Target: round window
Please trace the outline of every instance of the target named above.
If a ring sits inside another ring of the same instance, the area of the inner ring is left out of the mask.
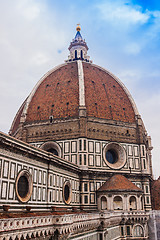
[[[20,171],[17,177],[16,182],[16,189],[15,187],[17,198],[18,196],[19,201],[24,202],[30,201],[29,200],[32,194],[32,190],[33,186],[32,177],[28,170],[23,170],[21,171]]]
[[[126,161],[126,154],[125,150],[120,144],[116,143],[111,143],[107,144],[104,148],[103,153],[103,158],[106,164],[111,168],[115,169],[119,169],[123,167],[125,165]]]
[[[113,164],[117,162],[118,158],[117,152],[115,150],[111,149],[107,151],[106,154],[106,158],[109,163]]]
[[[63,190],[63,197],[64,201],[66,204],[70,204],[71,200],[72,191],[71,190],[71,185],[69,181],[68,181],[64,183]]]
[[[27,195],[29,188],[29,184],[28,180],[26,176],[22,176],[19,178],[18,185],[18,191],[19,195],[21,198],[25,198]]]

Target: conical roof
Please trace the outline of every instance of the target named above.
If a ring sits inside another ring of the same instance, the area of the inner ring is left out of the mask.
[[[115,174],[115,175],[108,179],[98,190],[98,192],[111,191],[136,191],[140,192],[143,190],[141,189],[134,184],[125,177],[124,176],[119,174]]]

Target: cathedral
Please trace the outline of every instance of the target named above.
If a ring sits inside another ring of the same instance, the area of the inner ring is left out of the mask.
[[[76,240],[101,240],[160,239],[156,237],[157,231],[155,217],[157,213],[153,207],[154,197],[152,192],[156,191],[154,187],[155,183],[153,179],[151,152],[152,148],[151,139],[148,135],[133,98],[123,83],[109,71],[92,63],[88,54],[88,47],[86,41],[82,38],[80,25],[76,29],[76,34],[69,46],[69,55],[65,63],[54,68],[45,74],[37,83],[30,94],[22,104],[14,119],[8,135],[0,132],[0,197],[1,201],[0,216],[0,240],[46,239],[51,240],[69,239]]]

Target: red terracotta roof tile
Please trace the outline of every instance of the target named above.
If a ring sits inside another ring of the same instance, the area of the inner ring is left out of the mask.
[[[38,121],[44,121],[49,120],[50,116],[53,116],[54,119],[69,118],[79,117],[79,90],[78,69],[77,62],[70,62],[65,65],[61,66],[54,71],[49,74],[40,84],[36,90],[29,104],[27,112],[26,122],[32,123]],[[87,112],[87,116],[130,123],[135,123],[135,113],[131,102],[129,97],[118,81],[106,71],[97,66],[90,63],[83,62],[84,79],[85,89],[85,99]],[[22,107],[17,116],[12,128],[13,129],[12,133],[15,132],[18,127],[23,108]]]
[[[153,181],[151,185],[151,194],[152,204],[152,208],[155,210],[160,210],[160,176],[158,179]]]
[[[134,184],[125,177],[123,175],[117,174],[113,176],[106,181],[98,190],[99,192],[104,191],[142,191],[142,189],[141,189]]]

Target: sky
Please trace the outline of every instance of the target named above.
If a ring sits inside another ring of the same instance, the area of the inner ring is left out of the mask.
[[[160,0],[98,0],[37,0],[0,0],[0,97],[0,130],[5,133],[8,133],[13,119],[21,104],[29,94],[39,79],[49,70],[62,63],[67,59],[69,54],[68,49],[70,42],[74,37],[76,33],[76,25],[80,22],[82,38],[85,38],[89,48],[88,54],[94,63],[103,67],[110,71],[120,79],[127,87],[135,101],[146,128],[149,136],[151,136],[153,148],[152,153],[154,178],[157,178],[160,174],[160,145],[159,141],[160,131]]]

